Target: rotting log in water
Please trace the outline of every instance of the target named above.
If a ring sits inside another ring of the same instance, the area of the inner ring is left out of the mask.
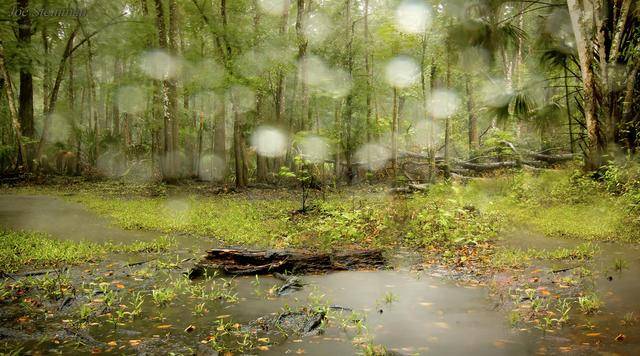
[[[316,253],[294,250],[261,250],[239,249],[212,249],[207,252],[203,259],[188,272],[189,277],[193,279],[203,275],[208,270],[218,270],[227,274],[240,275],[282,273],[294,273],[298,274],[324,272],[336,270],[378,269],[384,267],[385,260],[380,250],[362,250],[344,251],[329,253]]]

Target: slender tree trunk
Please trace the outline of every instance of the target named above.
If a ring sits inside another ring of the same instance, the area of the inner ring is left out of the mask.
[[[9,108],[9,112],[15,135],[18,149],[17,167],[21,166],[24,162],[27,154],[23,143],[22,133],[17,110],[14,99],[13,87],[10,74],[5,64],[4,50],[1,40],[0,43],[0,70],[1,74],[4,78],[4,83],[3,87]]]
[[[637,140],[637,133],[636,128],[633,127],[633,111],[632,109],[634,101],[634,94],[638,73],[640,69],[640,60],[636,60],[635,64],[627,78],[622,113],[623,126],[622,128],[626,133],[626,142],[627,148],[631,154],[635,153],[635,149]]]
[[[279,68],[277,74],[276,96],[275,101],[275,108],[276,124],[282,128],[286,127],[286,121],[285,117],[286,109],[286,89],[285,72],[283,68]],[[289,13],[289,9],[290,5],[289,0],[284,0],[283,3],[284,8],[279,29],[279,35],[283,40],[286,36],[286,31]],[[282,165],[282,158],[276,157],[274,160],[274,170],[276,174]]]
[[[469,148],[470,152],[477,151],[479,147],[479,142],[477,122],[477,117],[474,112],[474,107],[472,94],[470,88],[470,78],[468,75],[466,78],[465,85],[467,100],[467,108],[469,117],[468,126],[469,144]]]
[[[398,147],[397,143],[398,127],[398,89],[394,86],[393,90],[392,113],[392,121],[391,144],[391,159],[393,179],[394,183],[397,176],[397,169]]]
[[[352,164],[353,148],[352,128],[353,104],[353,93],[351,89],[347,95],[343,121],[346,126],[345,155],[347,167],[347,182],[352,183],[354,176],[354,168]],[[353,32],[351,16],[351,0],[346,0],[346,12],[345,10],[346,18],[347,39],[346,54],[346,66],[348,75],[351,76],[353,71],[353,52],[352,48],[353,40]]]
[[[342,103],[341,100],[335,101],[334,116],[334,126],[338,136],[337,140],[339,143],[343,142],[343,136],[341,118]],[[342,156],[342,147],[340,143],[335,150],[334,178],[337,184],[342,174],[342,166],[341,162]]]
[[[20,69],[20,81],[18,103],[18,117],[23,136],[31,139],[35,138],[33,104],[33,86],[32,63],[30,56],[31,38],[33,34],[31,19],[29,15],[29,0],[17,0],[16,4],[16,8],[25,10],[25,16],[19,16],[17,21],[18,27],[17,35],[18,43],[18,47],[23,53],[27,53],[27,63],[23,64]],[[22,157],[28,169],[32,170],[32,164],[33,148],[31,142],[25,146],[26,152],[26,156]]]
[[[178,104],[178,99],[177,82],[176,78],[169,78],[168,83],[168,103],[169,113],[168,121],[170,133],[171,143],[169,152],[171,157],[171,174],[173,179],[179,178],[180,174],[179,140],[179,127]],[[176,0],[169,0],[169,23],[168,44],[169,52],[174,56],[177,50],[178,22],[178,10]]]
[[[113,128],[112,133],[114,137],[119,138],[120,134],[120,115],[119,106],[117,100],[117,92],[119,84],[121,73],[121,60],[117,55],[114,60],[113,79],[113,86],[114,90],[112,92],[112,102]]]
[[[238,99],[233,98],[234,128],[234,155],[236,179],[236,188],[241,189],[246,188],[248,183],[246,166],[244,156],[245,153],[243,148],[244,144],[243,137],[244,114],[239,112],[236,104]]]
[[[221,165],[220,169],[222,170],[220,173],[220,177],[225,177],[227,172],[226,140],[226,100],[223,96],[219,101],[221,107],[215,111],[214,145],[213,150],[216,157],[220,159]]]
[[[448,115],[445,119],[445,144],[444,151],[445,177],[449,177],[450,152],[451,140],[451,117]],[[447,40],[446,45],[446,66],[445,81],[447,89],[451,89],[451,62],[450,55],[451,49],[449,40]]]
[[[366,80],[366,97],[365,101],[366,109],[365,107],[366,113],[365,129],[366,137],[366,143],[371,143],[371,133],[372,125],[371,121],[372,113],[372,73],[371,64],[372,60],[370,50],[371,42],[370,44],[369,23],[368,19],[369,11],[369,0],[364,0],[364,49]],[[370,166],[371,157],[367,153],[367,166]]]
[[[297,33],[298,49],[298,58],[300,65],[300,71],[299,78],[302,104],[297,123],[298,130],[304,130],[305,126],[305,119],[308,115],[309,105],[309,98],[307,84],[307,68],[306,61],[308,41],[307,40],[304,31],[305,9],[305,0],[297,0],[296,35]]]
[[[36,155],[37,160],[39,161],[42,154],[46,142],[51,119],[51,115],[55,109],[56,104],[59,91],[64,74],[67,60],[71,54],[73,46],[73,42],[77,33],[78,27],[70,33],[61,59],[58,68],[54,84],[49,97],[49,102],[47,106],[47,110],[44,114],[44,121],[43,128]]]
[[[575,148],[573,130],[573,118],[571,112],[569,96],[570,95],[568,85],[568,74],[567,67],[565,67],[569,64],[565,61],[564,68],[564,81],[565,99],[565,103],[567,115],[569,135],[570,139],[570,149],[571,153],[575,153]]]

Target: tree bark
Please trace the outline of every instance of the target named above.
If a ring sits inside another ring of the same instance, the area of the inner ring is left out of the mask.
[[[477,117],[474,112],[473,98],[469,87],[471,78],[467,76],[465,84],[467,99],[468,121],[469,148],[470,151],[475,151],[479,149],[479,142],[477,122]]]
[[[366,139],[366,143],[371,143],[371,136],[372,96],[372,75],[370,47],[371,45],[370,41],[369,26],[368,16],[369,14],[369,0],[364,0],[364,50],[366,78],[366,97],[365,101],[366,109],[366,120],[365,125]],[[424,57],[424,50],[423,52],[423,59]],[[369,156],[367,160],[370,160]]]
[[[179,138],[178,94],[176,78],[169,78],[168,85],[168,122],[170,132],[171,142],[169,153],[170,154],[171,174],[171,178],[175,180],[180,176]],[[178,10],[176,0],[169,0],[169,22],[168,45],[169,53],[175,56],[177,49],[178,21]]]
[[[203,260],[198,263],[189,273],[189,278],[196,278],[202,275],[208,268],[219,269],[228,274],[245,275],[280,273],[288,272],[297,273],[307,273],[337,270],[372,269],[384,268],[385,260],[380,250],[365,250],[337,251],[330,253],[314,253],[292,250],[258,250],[236,249],[213,249],[208,251]]]
[[[22,134],[26,137],[33,138],[34,134],[33,95],[33,85],[32,62],[29,56],[27,56],[29,62],[21,64],[20,73],[19,104],[18,113]],[[17,0],[16,5],[17,9],[24,9],[25,16],[19,16],[17,21],[18,25],[18,48],[25,53],[30,53],[31,42],[31,38],[33,34],[31,20],[28,14],[29,4],[29,0]],[[24,161],[28,162],[27,156]]]
[[[595,10],[589,1],[585,1],[580,4],[578,0],[567,0],[568,9],[575,38],[581,70],[584,104],[584,112],[587,130],[587,148],[585,164],[585,169],[590,171],[597,169],[602,165],[602,157],[605,147],[605,143],[601,135],[601,129],[597,114],[598,109],[595,94],[595,81],[593,67],[593,47],[592,38],[595,27],[593,20],[587,17],[587,14],[592,14]]]
[[[3,88],[7,99],[11,120],[16,138],[18,149],[18,153],[17,166],[20,166],[26,160],[26,151],[22,141],[22,133],[18,115],[14,100],[13,88],[10,74],[5,64],[4,50],[1,40],[0,42],[0,73],[4,78]]]

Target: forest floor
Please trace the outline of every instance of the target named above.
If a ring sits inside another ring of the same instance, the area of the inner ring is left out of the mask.
[[[5,277],[0,291],[1,345],[2,350],[154,352],[170,343],[177,353],[236,352],[352,353],[379,354],[385,349],[406,354],[441,351],[451,353],[475,346],[481,354],[610,352],[633,353],[640,351],[640,306],[636,300],[640,292],[639,217],[631,199],[610,194],[600,184],[568,171],[550,171],[542,174],[521,173],[475,180],[467,184],[437,184],[425,192],[406,195],[391,194],[383,185],[364,185],[313,193],[308,211],[300,212],[300,193],[286,189],[252,189],[238,193],[195,182],[177,186],[63,179],[44,185],[17,185],[0,189],[0,269]],[[241,277],[209,276],[202,281],[190,281],[182,275],[210,247],[298,248],[321,252],[354,249],[384,249],[390,270],[336,273],[306,276],[303,290],[284,297],[276,292],[283,283],[271,277]],[[273,333],[256,327],[256,320],[272,313],[297,313],[308,316],[322,310],[322,333],[303,338],[298,331]],[[476,333],[480,339],[459,340],[460,334]]]

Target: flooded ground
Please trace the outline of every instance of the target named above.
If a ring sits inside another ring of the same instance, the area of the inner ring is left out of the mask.
[[[127,231],[111,226],[108,220],[89,211],[79,204],[66,201],[57,197],[37,195],[0,195],[0,226],[14,230],[31,230],[49,233],[55,238],[77,241],[108,242],[128,242],[132,240],[149,241],[157,237],[158,233],[143,231]]]
[[[601,311],[592,315],[581,314],[576,304],[571,312],[572,322],[568,327],[553,333],[562,336],[555,339],[558,350],[590,352],[610,352],[618,354],[640,354],[640,326],[638,319],[640,312],[640,246],[626,243],[610,242],[592,242],[600,251],[589,261],[534,262],[520,274],[522,278],[538,282],[543,286],[545,278],[557,284],[560,290],[565,287],[561,281],[577,277],[578,270],[588,272],[583,281],[584,285],[581,294],[588,295],[592,294],[598,295],[603,304]],[[526,230],[519,230],[506,233],[500,244],[508,247],[526,249],[551,250],[561,248],[572,248],[584,242],[566,239],[554,239]],[[530,287],[536,287],[534,283]]]
[[[212,278],[190,281],[182,275],[206,249],[215,245],[214,241],[177,235],[178,248],[167,253],[133,254],[115,254],[102,261],[70,268],[65,277],[74,290],[73,296],[32,305],[33,311],[24,316],[24,310],[10,305],[0,305],[0,347],[6,351],[14,350],[42,352],[85,353],[98,352],[155,354],[167,352],[208,354],[216,346],[222,351],[256,350],[266,354],[343,355],[361,353],[369,345],[380,345],[399,354],[461,354],[494,355],[617,352],[621,354],[639,354],[640,348],[638,324],[622,320],[632,312],[639,316],[640,274],[640,257],[637,246],[601,243],[601,253],[591,262],[593,288],[606,301],[602,312],[586,318],[574,310],[575,323],[560,330],[544,332],[535,327],[526,328],[514,327],[508,322],[508,311],[501,308],[487,287],[465,284],[402,266],[393,270],[346,272],[303,276],[305,284],[303,290],[284,296],[277,296],[274,292],[283,282],[269,276],[260,277]],[[58,239],[93,242],[147,240],[157,237],[159,233],[121,230],[79,205],[57,198],[44,196],[0,195],[0,225],[7,228],[43,231]],[[322,332],[314,335],[289,335],[284,338],[251,329],[253,320],[287,310],[302,310],[321,309],[331,311]],[[578,244],[571,241],[550,239],[534,234],[518,232],[505,235],[503,244],[525,248],[551,249]],[[538,276],[559,267],[553,264],[529,267],[522,275],[535,271]],[[613,270],[615,258],[627,260],[627,266],[621,271]],[[619,333],[625,335],[624,342],[613,341]],[[136,302],[142,299],[142,303],[135,318]]]

